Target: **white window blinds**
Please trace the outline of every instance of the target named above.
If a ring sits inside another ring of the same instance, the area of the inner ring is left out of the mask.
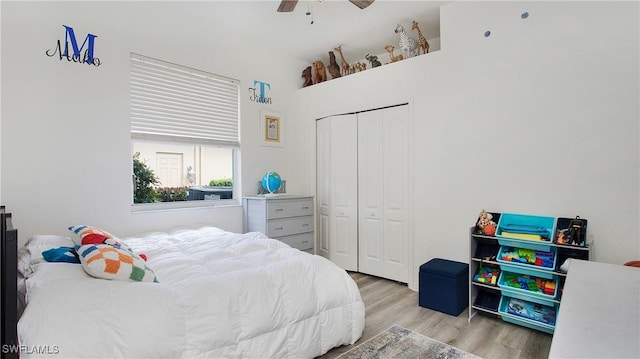
[[[132,53],[130,57],[131,105],[131,132],[133,138],[166,141],[239,147],[239,81]]]

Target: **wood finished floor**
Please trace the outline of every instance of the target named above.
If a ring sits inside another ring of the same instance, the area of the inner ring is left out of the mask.
[[[552,335],[505,322],[498,319],[478,314],[469,322],[467,309],[456,317],[418,306],[418,293],[411,290],[404,284],[360,273],[350,273],[351,277],[356,281],[366,308],[365,327],[362,338],[353,345],[335,348],[319,358],[324,359],[334,358],[395,324],[469,352],[486,359],[503,359],[548,358]]]

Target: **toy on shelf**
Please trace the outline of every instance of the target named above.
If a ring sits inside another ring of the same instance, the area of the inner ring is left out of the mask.
[[[418,56],[418,47],[419,45],[417,40],[411,37],[406,34],[403,26],[398,23],[394,31],[396,33],[400,35],[399,46],[400,50],[401,50],[406,58]]]
[[[498,267],[485,265],[480,265],[477,272],[474,276],[474,281],[480,283],[492,285],[497,285],[498,278],[500,273],[500,269]]]
[[[340,68],[340,67],[337,63],[335,55],[333,51],[328,51],[329,57],[329,64],[327,68],[333,79],[340,77],[341,77]]]
[[[540,267],[553,268],[555,267],[555,256],[554,252],[548,252],[537,250],[521,248],[517,248],[505,246],[500,250],[500,260],[509,262],[532,265]]]
[[[412,30],[416,30],[418,33],[418,40],[419,46],[423,53],[424,54],[428,53],[429,51],[429,44],[425,37],[423,35],[419,27],[418,28],[418,24],[419,23],[414,20],[412,23]]]
[[[510,273],[504,272],[504,283],[510,287],[529,291],[535,293],[553,296],[555,295],[556,286],[555,281],[532,276],[524,274]]]
[[[355,73],[360,72],[366,70],[366,63],[363,63],[359,61],[351,65],[350,72],[351,73]]]
[[[496,231],[497,225],[493,220],[493,216],[491,213],[487,212],[483,209],[480,214],[478,220],[476,224],[477,234],[481,234],[489,236],[494,236]]]
[[[303,87],[307,87],[312,85],[313,84],[312,75],[312,68],[311,66],[307,66],[303,71],[301,77],[305,79],[304,84],[303,82]]]
[[[342,53],[342,49],[340,44],[338,47],[334,48],[334,50],[338,52],[341,58],[341,64],[342,76],[346,76],[347,75],[350,73],[350,66],[348,62],[345,59]]]
[[[403,60],[403,56],[404,55],[400,54],[397,56],[396,56],[393,54],[395,47],[391,45],[387,45],[386,44],[385,49],[389,54],[391,63],[396,62],[402,60]]]
[[[533,320],[551,325],[555,325],[556,311],[554,307],[547,306],[529,302],[514,298],[510,298],[508,305],[508,313],[512,314]]]
[[[371,63],[371,67],[373,68],[381,66],[381,64],[376,55],[370,55],[368,54],[364,57]]]
[[[578,246],[584,247],[586,244],[586,238],[587,220],[577,216],[574,218],[557,218],[555,243],[560,244]]]
[[[314,73],[313,83],[315,84],[323,82],[327,80],[327,74],[325,66],[323,62],[319,60],[313,63]]]

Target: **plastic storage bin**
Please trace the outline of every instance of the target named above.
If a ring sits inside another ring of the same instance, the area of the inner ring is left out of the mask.
[[[551,248],[547,251],[524,248],[519,248],[507,246],[501,246],[496,259],[500,265],[502,271],[508,271],[537,276],[550,279],[555,277],[551,272],[546,273],[539,271],[542,270],[552,271],[556,268],[557,254],[556,248]],[[518,260],[509,260],[509,255],[514,252],[522,254]],[[530,256],[526,256],[531,252],[536,259]],[[540,262],[536,262],[538,258],[540,258]]]
[[[469,268],[468,264],[439,258],[435,258],[420,266],[419,279],[419,306],[428,308],[452,315],[457,317],[468,306],[469,300]]]
[[[496,236],[501,245],[519,246],[525,248],[534,248],[529,246],[528,242],[537,247],[541,244],[550,244],[554,234],[555,218],[551,217],[509,213],[503,213],[500,217],[496,231]],[[515,239],[518,241],[511,241]]]
[[[558,305],[554,303],[550,303],[542,301],[523,299],[516,295],[510,296],[503,292],[499,305],[498,311],[501,315],[503,320],[509,322],[552,334],[554,333],[558,309]]]
[[[506,291],[528,295],[539,298],[548,299],[552,300],[556,298],[558,287],[558,282],[557,278],[547,278],[512,272],[503,271],[500,274],[498,281],[498,286]],[[518,281],[518,286],[509,285],[509,282],[513,283],[514,279]],[[546,294],[543,286],[548,288]]]

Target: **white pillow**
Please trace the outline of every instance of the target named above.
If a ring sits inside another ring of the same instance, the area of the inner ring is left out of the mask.
[[[33,235],[25,244],[25,246],[29,252],[30,257],[30,261],[32,264],[44,261],[42,254],[42,252],[53,248],[64,247],[74,247],[75,245],[73,241],[69,237],[54,235]]]

